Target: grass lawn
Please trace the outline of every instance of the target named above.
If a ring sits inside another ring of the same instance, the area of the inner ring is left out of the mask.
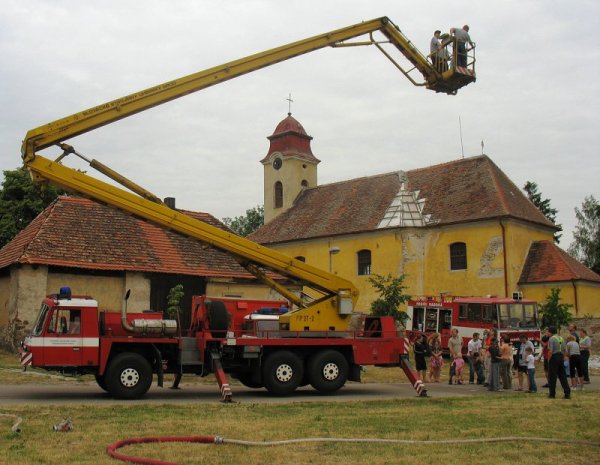
[[[273,404],[216,404],[111,406],[0,406],[0,412],[17,414],[24,418],[21,435],[9,432],[12,420],[0,417],[0,464],[111,464],[122,463],[109,458],[105,451],[106,445],[125,438],[151,436],[218,435],[228,438],[263,441],[313,437],[353,437],[419,439],[480,438],[502,436],[529,436],[600,441],[600,392],[582,392],[569,401],[561,399],[549,400],[543,394],[517,397],[510,394],[464,398],[414,398],[389,401]],[[445,465],[490,461],[496,465],[521,463],[534,464],[567,462],[571,465],[600,463],[600,447],[552,443],[519,442],[466,445],[418,445],[315,443],[260,448],[229,445],[172,444],[162,445],[151,444],[131,446],[121,449],[124,453],[188,464],[241,464],[247,465],[282,464],[423,464]],[[65,416],[71,416],[75,430],[68,433],[54,433],[51,428]]]
[[[531,396],[515,396],[511,393],[455,398],[415,398],[396,400],[353,402],[270,404],[245,403],[229,405],[212,404],[111,406],[82,405],[60,406],[0,406],[0,413],[13,413],[24,418],[21,435],[10,432],[11,419],[0,417],[0,464],[113,464],[122,463],[109,458],[105,451],[106,446],[116,441],[132,437],[206,435],[218,435],[228,438],[260,441],[315,437],[355,437],[410,439],[458,439],[521,436],[600,441],[600,391],[577,393],[571,401],[562,400],[558,389],[559,399],[549,401],[543,393]],[[313,443],[261,448],[229,445],[171,444],[160,445],[152,444],[131,446],[123,449],[124,453],[186,464],[240,464],[248,465],[305,464],[417,464],[448,465],[487,460],[499,464],[537,464],[568,461],[569,465],[600,463],[600,447],[552,443],[519,442],[464,445],[420,445]],[[47,376],[43,370],[28,370],[41,375],[22,374],[14,370],[21,367],[13,354],[0,353],[0,384],[51,382],[95,382],[91,375],[67,381]],[[365,382],[406,382],[402,371],[369,367],[363,377]],[[68,433],[53,433],[52,426],[67,416],[72,418],[75,430]],[[213,378],[186,377],[185,383],[202,382],[214,383]]]

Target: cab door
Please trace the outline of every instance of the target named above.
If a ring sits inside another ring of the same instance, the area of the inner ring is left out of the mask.
[[[55,307],[52,311],[49,324],[44,337],[45,366],[81,366],[82,362],[83,339],[81,332],[81,309]]]

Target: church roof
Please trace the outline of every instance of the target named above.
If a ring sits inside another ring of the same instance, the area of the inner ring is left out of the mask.
[[[502,217],[509,217],[522,220],[552,229],[557,229],[528,199],[522,192],[493,162],[489,157],[482,155],[404,172],[393,172],[309,188],[301,193],[291,208],[277,217],[249,237],[256,242],[267,244],[363,232],[392,227],[414,227],[469,222]]]
[[[313,155],[310,144],[312,137],[307,134],[303,126],[288,112],[288,116],[281,121],[277,126],[272,135],[268,137],[270,144],[267,155],[260,162],[264,164],[269,163],[272,157],[275,153],[279,153],[285,158],[290,157],[299,158],[312,163],[319,163],[320,161]]]
[[[519,280],[519,284],[523,284],[549,282],[560,282],[576,280],[580,280],[596,282],[600,282],[600,276],[575,259],[551,241],[550,240],[533,242],[529,250],[528,255]]]
[[[248,278],[252,277],[229,256],[198,241],[164,229],[130,215],[123,211],[108,207],[84,198],[60,196],[10,242],[0,250],[0,269],[16,263],[48,265],[98,270],[140,271],[203,276],[234,277]],[[214,217],[206,213],[178,210],[183,213],[222,229],[228,229]]]

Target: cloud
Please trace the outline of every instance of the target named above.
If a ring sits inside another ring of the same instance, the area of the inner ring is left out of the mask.
[[[20,142],[29,129],[144,88],[279,45],[388,14],[417,47],[426,52],[432,31],[469,23],[477,45],[478,81],[452,98],[412,86],[375,48],[327,49],[287,61],[191,95],[70,140],[78,150],[109,165],[160,196],[175,196],[182,208],[207,211],[218,217],[235,216],[262,202],[262,167],[258,162],[269,148],[266,138],[288,111],[287,95],[292,92],[292,111],[313,138],[313,151],[322,161],[318,169],[321,183],[402,169],[407,170],[456,159],[462,155],[458,119],[460,115],[465,156],[481,154],[481,140],[485,140],[485,151],[519,187],[529,180],[537,182],[544,197],[550,198],[566,231],[561,245],[567,246],[576,221],[573,210],[589,194],[599,195],[600,165],[597,146],[600,116],[597,99],[600,90],[597,78],[600,54],[595,34],[600,16],[598,2],[515,1],[489,2],[347,1],[289,1],[284,7],[273,1],[107,1],[94,3],[65,0],[53,1],[5,2],[0,20],[0,60],[4,64],[0,85],[0,168],[12,169],[19,165]],[[59,151],[48,148],[48,156]]]

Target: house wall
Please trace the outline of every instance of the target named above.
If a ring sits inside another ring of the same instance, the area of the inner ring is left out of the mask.
[[[9,305],[10,287],[10,275],[0,277],[0,331],[7,326],[8,322]]]
[[[48,268],[43,266],[20,265],[11,268],[11,281],[9,303],[9,321],[13,318],[19,318],[27,326],[31,326],[34,322],[39,310],[41,301],[46,295],[46,285],[48,273]]]
[[[67,286],[71,288],[72,295],[87,295],[92,297],[98,301],[100,311],[111,310],[120,310],[122,298],[124,291],[124,287],[123,278],[118,276],[114,277],[106,276],[95,276],[87,274],[63,273],[49,273],[45,289],[46,294],[57,293],[61,287]]]
[[[552,288],[560,288],[560,293],[561,303],[569,304],[573,306],[570,311],[575,318],[584,318],[590,316],[600,318],[600,284],[588,282],[580,281],[575,282],[577,298],[577,305],[575,305],[575,292],[572,281],[566,282],[561,282],[521,285],[520,288],[524,298],[535,300],[540,303],[544,303],[549,295]]]
[[[257,300],[285,300],[280,294],[267,286],[256,284],[234,283],[224,280],[212,279],[207,282],[206,294],[207,296],[216,298],[220,297],[237,298]]]
[[[505,295],[504,266],[504,249],[502,228],[498,220],[439,227],[387,229],[358,234],[280,244],[269,246],[293,257],[303,256],[308,264],[327,270],[339,275],[353,282],[360,292],[357,310],[368,311],[370,304],[377,296],[369,281],[369,276],[358,276],[357,252],[367,248],[371,253],[373,274],[398,276],[402,273],[406,274],[407,293],[413,296],[428,295],[439,295],[442,291],[454,295]],[[507,252],[508,284],[506,294],[510,295],[517,288],[517,283],[530,246],[532,241],[549,239],[553,236],[551,231],[505,220],[504,231]],[[449,247],[453,242],[465,242],[467,247],[467,270],[451,270]],[[330,257],[329,253],[330,247],[339,247],[340,252]]]
[[[128,303],[128,311],[142,311],[150,308],[150,280],[144,277],[144,273],[134,272],[128,272],[124,276],[99,276],[87,274],[67,273],[48,273],[46,294],[57,293],[61,286],[70,286],[73,295],[89,295],[98,301],[99,311],[117,311],[121,309],[123,299],[126,289],[131,289],[131,294]]]

